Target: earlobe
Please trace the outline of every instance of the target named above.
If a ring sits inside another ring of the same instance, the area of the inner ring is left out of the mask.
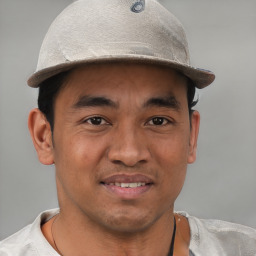
[[[200,120],[200,115],[198,111],[194,111],[191,116],[191,124],[190,135],[189,148],[188,159],[188,163],[190,164],[194,162],[195,162],[196,158],[197,145],[197,141],[199,132]]]
[[[41,163],[46,165],[50,165],[54,163],[53,151],[52,136],[51,128],[49,123],[43,113],[38,109],[34,109],[30,112],[28,120],[28,126],[33,143],[35,148],[37,152],[38,158]]]

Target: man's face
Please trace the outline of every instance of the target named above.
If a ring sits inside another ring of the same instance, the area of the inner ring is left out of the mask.
[[[193,127],[195,122],[199,123],[199,118],[192,116],[192,126],[191,130],[188,110],[186,80],[169,69],[149,65],[121,64],[103,64],[75,69],[68,77],[67,83],[57,96],[54,108],[55,114],[53,137],[52,155],[56,168],[57,185],[60,205],[64,212],[78,212],[91,222],[103,228],[118,231],[130,231],[142,230],[157,222],[161,217],[166,216],[173,210],[173,204],[183,185],[186,173],[187,163],[193,162],[195,158],[195,147],[197,133]]]

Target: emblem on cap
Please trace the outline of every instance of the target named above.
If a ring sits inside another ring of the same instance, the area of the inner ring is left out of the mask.
[[[142,12],[145,8],[145,0],[139,0],[137,1],[132,5],[131,10],[133,12],[138,13]]]

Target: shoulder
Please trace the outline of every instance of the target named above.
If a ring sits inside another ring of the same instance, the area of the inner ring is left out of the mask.
[[[205,219],[201,219],[185,214],[189,222],[191,235],[190,247],[194,250],[195,255],[222,255],[245,256],[243,255],[252,256],[256,256],[256,231],[255,229],[238,224],[233,223],[219,220]]]
[[[236,238],[241,239],[245,238],[254,241],[256,241],[256,230],[250,227],[238,224],[220,220],[206,219],[201,219],[194,217],[191,216],[188,218],[190,222],[196,224],[197,228],[198,234],[201,234],[201,236],[206,232],[213,235],[217,237],[225,238],[227,235],[227,238]]]
[[[24,228],[11,236],[0,242],[0,256],[15,255],[26,255],[25,251],[23,250],[27,250],[30,247],[32,242],[30,239],[30,235],[31,225],[29,225]]]
[[[52,211],[47,211],[40,214],[33,223],[27,226],[21,230],[0,242],[0,256],[31,256],[42,255],[41,252],[44,251],[50,252],[51,248],[50,246],[44,237],[41,231],[41,223],[46,221],[57,213],[57,210],[50,210]],[[54,254],[48,253],[45,255],[52,255]]]

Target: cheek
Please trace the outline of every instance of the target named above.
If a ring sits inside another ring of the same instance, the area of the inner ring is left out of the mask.
[[[163,184],[163,189],[165,189],[167,193],[171,194],[175,199],[178,195],[183,186],[186,174],[187,166],[187,161],[189,149],[189,136],[181,136],[173,136],[168,139],[162,140],[158,140],[158,144],[155,144],[154,151],[152,152],[155,157],[158,166],[161,168],[162,172],[159,172],[160,178]]]
[[[86,140],[81,136],[78,135],[74,136],[70,136],[66,135],[65,137],[63,136],[56,138],[55,149],[55,164],[59,198],[60,203],[69,201],[80,202],[80,203],[86,201],[90,202],[90,198],[93,198],[92,192],[92,186],[97,182],[95,176],[97,168],[98,161],[99,149],[91,144],[90,140]],[[98,154],[96,153],[98,150]]]
[[[89,136],[85,136],[81,133],[71,135],[67,135],[67,132],[65,132],[65,136],[57,135],[56,140],[54,154],[56,170],[57,175],[61,179],[63,183],[74,183],[77,187],[79,183],[82,186],[89,186],[91,182],[95,181],[97,176],[97,171],[101,162],[101,161],[104,156],[106,147],[104,139],[101,139],[101,143],[95,143],[95,138]]]
[[[189,131],[185,131],[183,132],[171,134],[168,136],[163,137],[165,138],[153,138],[154,141],[151,142],[151,146],[152,150],[156,156],[156,160],[158,160],[160,165],[161,164],[162,164],[166,166],[177,166],[177,168],[182,167],[187,166],[187,160],[189,153]]]
[[[100,143],[93,143],[95,142],[92,138],[84,136],[83,134],[68,135],[68,133],[64,133],[67,135],[63,136],[59,136],[56,140],[55,152],[55,156],[56,160],[61,159],[67,162],[70,161],[72,164],[72,166],[88,164],[92,163],[98,159],[102,154],[102,149],[104,142]]]

